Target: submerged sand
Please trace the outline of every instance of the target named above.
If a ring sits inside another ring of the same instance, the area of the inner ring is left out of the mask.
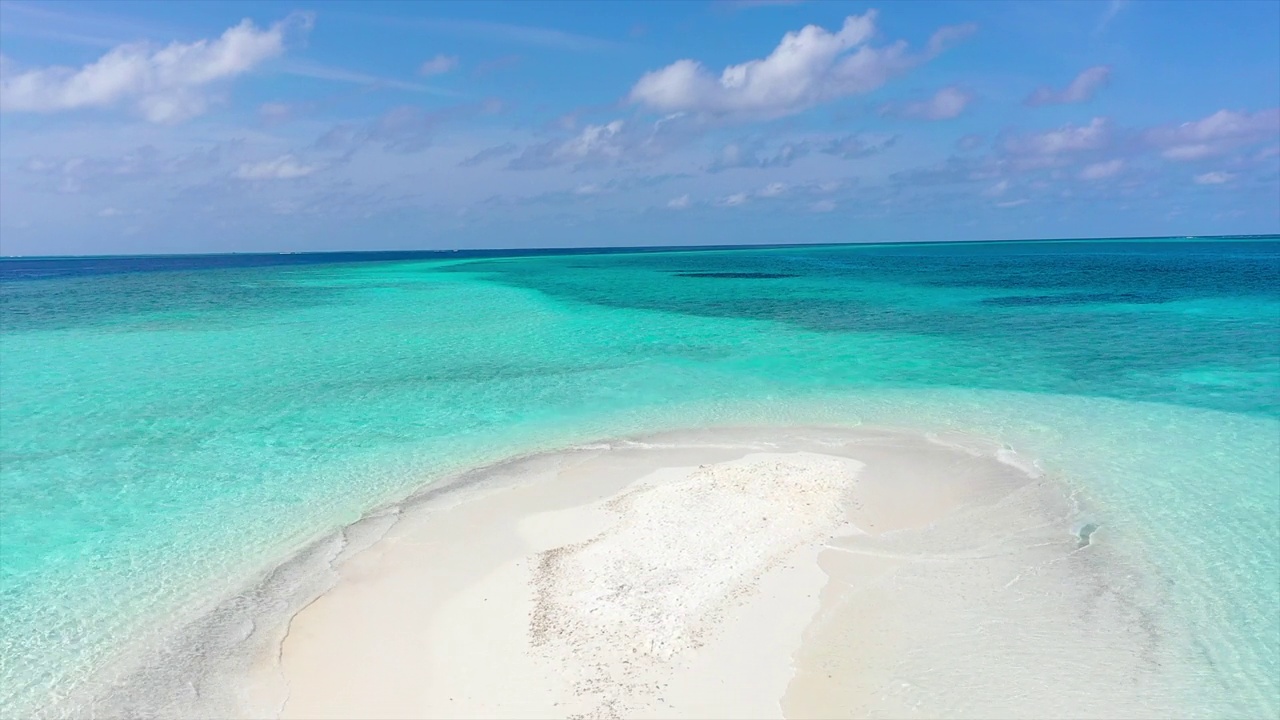
[[[1108,544],[1108,532],[1079,505],[1068,485],[998,444],[961,434],[931,435],[886,429],[793,427],[701,430],[606,442],[512,460],[445,482],[319,542],[267,575],[262,585],[223,602],[137,670],[127,671],[89,706],[95,717],[498,718],[1176,717],[1188,715],[1191,688],[1184,642],[1163,619],[1157,574]]]
[[[248,714],[270,712],[284,718],[1055,717],[1141,717],[1178,715],[1179,683],[1139,577],[1113,556],[1063,487],[1005,449],[967,436],[935,437],[881,430],[775,429],[689,433],[607,444],[519,461],[501,468],[502,482],[443,499],[402,518],[382,539],[343,563],[337,584],[293,618],[277,658],[260,666],[257,687],[277,689]]]

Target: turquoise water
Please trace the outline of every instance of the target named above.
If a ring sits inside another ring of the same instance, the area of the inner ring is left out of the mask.
[[[1098,537],[1155,561],[1169,620],[1195,665],[1188,716],[1273,717],[1280,713],[1280,290],[1280,239],[843,246],[615,254],[325,256],[0,262],[0,601],[0,709],[21,716],[82,692],[133,643],[149,642],[313,539],[448,473],[506,456],[622,434],[694,425],[808,422],[863,423],[978,432],[1008,443],[1087,496],[1097,515]]]

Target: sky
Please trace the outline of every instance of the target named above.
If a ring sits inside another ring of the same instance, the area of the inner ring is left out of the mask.
[[[918,241],[1280,233],[1280,1],[801,2],[774,0],[694,2],[39,2],[0,0],[0,255],[33,255]]]

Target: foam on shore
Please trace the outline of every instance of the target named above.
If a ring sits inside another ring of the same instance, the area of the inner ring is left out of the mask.
[[[690,431],[579,446],[481,469],[372,516],[272,573],[262,587],[230,601],[171,645],[166,656],[124,676],[93,707],[97,717],[246,717],[1140,717],[1184,715],[1185,668],[1174,630],[1161,618],[1161,593],[1142,568],[1107,548],[1106,524],[1082,509],[1068,487],[1006,448],[956,433],[943,437],[865,428],[748,428]]]

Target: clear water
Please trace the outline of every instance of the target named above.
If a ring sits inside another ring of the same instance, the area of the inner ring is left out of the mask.
[[[1088,497],[1098,516],[1092,541],[1116,543],[1155,561],[1170,623],[1179,623],[1191,664],[1189,717],[1276,717],[1280,705],[1280,237],[1246,240],[1124,241],[807,247],[687,252],[301,256],[2,261],[0,265],[0,703],[4,716],[29,714],[80,690],[124,652],[246,583],[302,545],[449,472],[516,454],[621,434],[697,425],[805,422],[862,423],[978,432],[1008,443]]]

